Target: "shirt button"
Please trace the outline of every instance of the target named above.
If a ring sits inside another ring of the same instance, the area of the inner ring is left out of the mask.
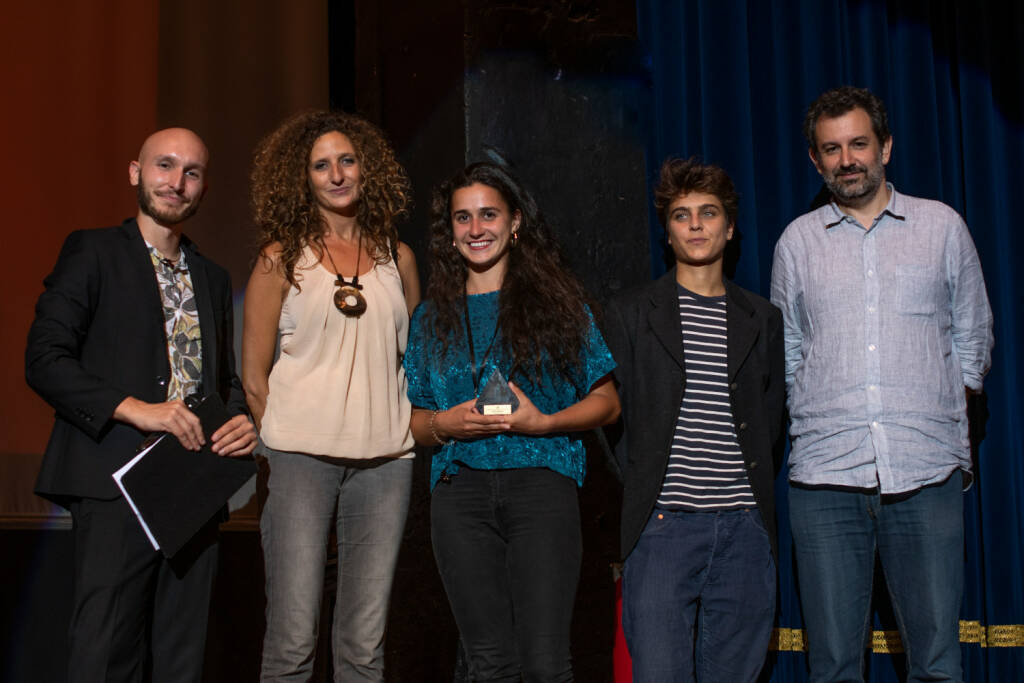
[[[873,421],[872,424],[873,427],[878,427],[879,425],[877,421]]]
[[[870,351],[874,351],[876,350],[876,346],[873,344],[869,344],[868,346],[868,350]]]
[[[757,462],[755,461],[750,463],[749,462],[748,468],[752,470],[757,468]]]
[[[875,385],[869,385],[868,388],[869,390],[873,391],[877,390],[877,386]]]
[[[730,390],[731,390],[735,391],[738,387],[737,383],[734,382],[729,385]]]
[[[745,422],[741,422],[739,426],[739,429],[742,431],[747,429],[747,423]]]
[[[867,272],[868,277],[873,277],[874,273],[874,271],[870,269]]]
[[[876,308],[877,307],[872,306],[868,306],[867,310],[872,313],[875,312]]]

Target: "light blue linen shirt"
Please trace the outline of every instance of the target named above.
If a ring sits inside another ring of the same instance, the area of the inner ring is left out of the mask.
[[[791,428],[790,482],[878,489],[884,494],[908,492],[943,480],[957,468],[971,472],[964,386],[978,392],[991,362],[993,319],[976,250],[963,220],[955,211],[940,202],[901,195],[889,183],[890,201],[868,230],[831,203],[791,222],[775,247],[771,299],[784,313],[786,372]]]

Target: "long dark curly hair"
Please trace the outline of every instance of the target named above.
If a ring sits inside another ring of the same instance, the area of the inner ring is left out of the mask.
[[[255,221],[259,229],[258,244],[260,253],[275,241],[282,245],[280,263],[283,273],[291,285],[299,287],[295,267],[305,246],[310,245],[322,259],[322,236],[327,227],[309,185],[308,171],[312,146],[323,135],[337,130],[353,143],[361,172],[361,185],[356,218],[362,235],[370,241],[370,251],[378,262],[386,262],[399,241],[394,221],[408,214],[411,192],[408,176],[396,159],[392,148],[379,128],[359,116],[337,111],[315,110],[296,114],[262,140],[256,150],[251,178],[251,199]]]
[[[511,215],[521,214],[517,243],[510,250],[507,270],[500,289],[498,322],[504,352],[534,381],[538,381],[542,371],[547,368],[569,379],[581,368],[581,353],[587,343],[591,320],[585,308],[590,302],[580,282],[570,269],[558,243],[531,195],[507,169],[492,163],[477,163],[469,166],[435,189],[432,200],[429,250],[430,270],[426,295],[432,305],[427,320],[439,357],[443,357],[451,344],[464,338],[463,305],[468,269],[463,257],[453,245],[451,198],[456,190],[478,183],[494,188],[507,204]]]

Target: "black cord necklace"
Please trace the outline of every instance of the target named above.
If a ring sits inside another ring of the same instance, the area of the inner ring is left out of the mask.
[[[494,330],[478,367],[477,363],[468,302],[468,296],[464,294],[463,299],[465,327],[472,380],[477,398],[475,406],[482,415],[509,415],[519,407],[519,399],[511,389],[496,362],[493,370],[482,390],[480,385],[484,368],[499,335],[500,323],[496,320]],[[514,363],[509,375],[510,379],[516,371],[518,364]]]
[[[349,317],[359,317],[366,311],[367,303],[361,292],[363,287],[359,282],[358,274],[361,256],[361,246],[362,232],[360,229],[357,245],[357,261],[354,275],[351,282],[346,281],[337,267],[325,242],[321,239],[321,243],[336,274],[336,285],[339,289],[334,294],[334,304],[343,314]]]
[[[473,382],[475,394],[479,397],[480,391],[480,381],[487,359],[490,355],[498,336],[498,323],[496,322],[495,329],[487,346],[479,366],[477,364],[471,325],[468,302],[468,296],[464,293],[463,298],[465,329],[467,339],[468,353],[471,365],[471,377]]]

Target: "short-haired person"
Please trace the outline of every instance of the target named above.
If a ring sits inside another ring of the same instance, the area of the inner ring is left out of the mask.
[[[772,299],[783,311],[792,448],[789,461],[789,506],[812,682],[863,681],[876,550],[881,563],[908,661],[908,681],[962,681],[958,621],[963,585],[963,523],[961,490],[972,480],[965,392],[979,392],[991,360],[993,322],[977,253],[964,221],[946,204],[899,194],[884,176],[893,145],[884,104],[868,90],[846,86],[825,92],[809,107],[804,124],[811,160],[831,193],[831,202],[791,222],[777,244],[772,275]]]
[[[623,624],[636,683],[755,681],[763,665],[773,624],[776,588],[774,497],[775,449],[782,433],[784,400],[782,325],[780,312],[766,300],[723,277],[723,255],[735,229],[739,198],[725,170],[693,160],[669,159],[663,164],[654,202],[675,259],[675,268],[659,279],[615,298],[608,307],[607,338],[617,365],[614,372],[623,408],[623,434],[615,449],[624,480],[621,537],[623,557]]]
[[[262,141],[255,156],[251,192],[261,247],[246,290],[242,363],[247,399],[261,431],[269,474],[260,523],[266,577],[266,623],[260,681],[308,680],[312,675],[330,532],[333,525],[337,546],[337,589],[331,638],[335,681],[384,681],[385,630],[393,578],[407,514],[412,474],[413,440],[409,430],[410,409],[401,359],[406,347],[410,312],[419,300],[418,277],[411,249],[399,241],[395,222],[405,211],[411,194],[408,179],[381,130],[362,118],[341,112],[313,111],[292,116]],[[280,340],[280,356],[274,359],[276,341]]]
[[[129,169],[129,182],[137,188],[138,215],[116,227],[70,233],[37,304],[26,351],[27,382],[57,411],[35,491],[71,510],[74,540],[74,593],[69,638],[68,680],[74,682],[201,681],[210,595],[217,568],[217,518],[213,519],[170,560],[154,549],[112,477],[151,432],[170,432],[192,451],[205,443],[199,420],[184,404],[185,397],[218,393],[234,416],[211,436],[212,449],[224,457],[250,454],[257,442],[234,365],[232,291],[228,273],[207,259],[182,232],[183,223],[196,212],[207,186],[208,149],[194,132],[172,127],[149,135]]]
[[[430,244],[431,267],[426,299],[414,314],[405,363],[413,406],[412,431],[420,445],[441,446],[431,462],[431,533],[435,557],[466,654],[470,681],[571,682],[570,628],[582,553],[577,488],[584,480],[586,459],[578,433],[616,419],[620,405],[608,373],[615,366],[588,308],[582,285],[570,272],[551,231],[531,195],[505,167],[480,162],[465,168],[434,192]],[[494,371],[509,379],[519,407],[507,415],[482,413],[474,404],[480,395],[488,401],[490,377],[504,390]]]

